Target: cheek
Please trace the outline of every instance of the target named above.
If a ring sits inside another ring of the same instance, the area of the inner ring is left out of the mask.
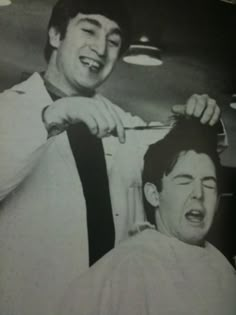
[[[217,208],[218,202],[217,194],[215,193],[208,194],[210,193],[206,194],[205,195],[204,202],[206,210],[207,210],[210,215],[214,214]]]
[[[177,193],[179,192],[175,190],[165,190],[165,192],[161,194],[160,195],[160,202],[161,208],[160,206],[162,216],[166,218],[170,221],[175,218],[179,216],[179,213],[182,208],[183,210],[184,199],[183,199],[181,194]]]
[[[109,64],[113,65],[117,62],[115,61],[118,61],[119,55],[119,49],[111,48],[109,49],[108,47],[107,60],[111,63]]]
[[[73,34],[68,34],[63,41],[63,49],[65,56],[66,54],[71,56],[77,54],[78,54],[79,50],[83,48],[85,46],[84,39],[80,36],[73,36]]]
[[[61,63],[66,64],[70,64],[72,59],[71,56],[72,56],[71,47],[67,45],[67,42],[63,42],[63,44],[61,46],[60,51],[59,49],[58,53]]]
[[[183,210],[184,205],[187,201],[189,198],[190,193],[191,195],[191,191],[190,187],[186,186],[178,186],[174,185],[170,190],[167,190],[163,199],[165,199],[167,204],[169,204],[169,206],[173,208],[176,207],[181,207]]]
[[[175,186],[173,190],[170,191],[172,192],[167,192],[165,195],[165,212],[164,216],[170,221],[173,226],[178,226],[182,220],[184,214],[188,205],[188,203],[190,192],[187,186]]]

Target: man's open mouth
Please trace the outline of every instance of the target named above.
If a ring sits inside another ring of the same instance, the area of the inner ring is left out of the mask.
[[[103,64],[99,61],[91,58],[85,57],[81,57],[83,56],[79,57],[80,60],[83,65],[87,67],[92,71],[94,72],[98,72],[103,66]]]
[[[185,216],[188,221],[192,223],[199,224],[197,223],[202,223],[204,219],[205,215],[204,211],[202,210],[196,209],[192,209],[186,213]]]

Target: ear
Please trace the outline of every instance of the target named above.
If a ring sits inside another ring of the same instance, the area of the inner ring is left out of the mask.
[[[155,185],[152,183],[147,182],[144,186],[144,194],[146,199],[152,206],[156,208],[159,207],[159,194]]]
[[[58,48],[60,46],[61,40],[61,35],[59,31],[54,27],[51,27],[48,32],[49,37],[49,41],[50,45],[54,48]]]

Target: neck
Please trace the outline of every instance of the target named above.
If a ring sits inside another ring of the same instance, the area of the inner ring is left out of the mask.
[[[161,233],[169,237],[173,237],[172,236],[169,232],[168,230],[163,223],[161,218],[158,212],[156,212],[156,222],[157,230]]]

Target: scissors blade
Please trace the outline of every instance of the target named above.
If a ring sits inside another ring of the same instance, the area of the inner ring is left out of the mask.
[[[125,130],[151,130],[166,129],[170,129],[171,127],[171,125],[149,125],[145,126],[141,126],[129,127],[124,127]]]

